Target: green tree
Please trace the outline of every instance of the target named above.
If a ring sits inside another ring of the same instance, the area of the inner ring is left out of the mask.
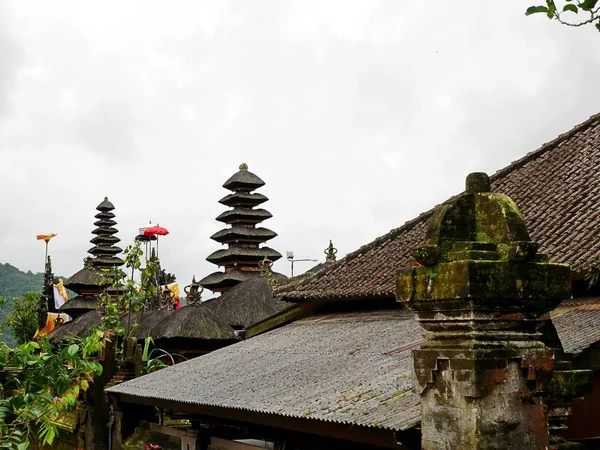
[[[38,326],[38,318],[37,313],[42,293],[28,292],[20,297],[16,297],[12,299],[12,309],[4,318],[0,324],[0,328],[4,333],[9,332],[11,336],[15,339],[17,344],[23,344],[33,339]],[[0,297],[0,307],[4,307],[10,300]]]
[[[598,0],[566,0],[562,1],[550,0],[546,0],[546,5],[530,6],[526,11],[525,15],[540,14],[544,14],[550,19],[556,20],[560,23],[567,26],[578,27],[586,25],[594,25],[600,32],[600,6],[598,6]]]

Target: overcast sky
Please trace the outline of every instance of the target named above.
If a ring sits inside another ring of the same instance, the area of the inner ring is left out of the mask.
[[[171,230],[159,247],[164,269],[177,275],[181,284],[217,269],[204,258],[221,246],[208,237],[223,227],[214,218],[226,209],[217,201],[227,193],[221,185],[244,162],[267,183],[260,191],[271,199],[264,206],[275,216],[263,224],[280,235],[268,244],[282,253],[292,249],[297,257],[324,258],[323,251],[331,238],[342,257],[463,189],[464,177],[471,171],[494,172],[600,111],[600,34],[592,28],[568,29],[541,17],[524,17],[528,1],[497,2],[477,0],[454,2],[314,0],[232,1],[102,1],[0,1],[0,262],[8,262],[23,270],[43,271],[44,244],[35,240],[36,233],[59,233],[50,245],[55,274],[69,276],[80,269],[91,239],[96,205],[107,195],[114,204],[123,248],[149,220]],[[289,275],[289,265],[283,257],[274,269]],[[310,268],[309,263],[296,263],[297,272]]]

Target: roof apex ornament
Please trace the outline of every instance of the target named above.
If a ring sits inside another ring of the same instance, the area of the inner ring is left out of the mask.
[[[202,302],[202,293],[204,289],[196,280],[194,274],[192,281],[190,285],[184,287],[184,291],[186,295],[186,306],[199,306]]]
[[[336,262],[337,258],[336,257],[338,250],[333,246],[332,241],[330,238],[328,247],[324,250],[325,256],[326,254],[326,262],[331,263]]]
[[[248,171],[248,167],[247,163],[243,163],[239,166],[239,170],[242,171]]]

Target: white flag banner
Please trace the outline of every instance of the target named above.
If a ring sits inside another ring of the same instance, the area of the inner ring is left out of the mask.
[[[62,296],[59,290],[56,285],[53,287],[54,295],[54,304],[57,311],[67,300],[67,299]]]

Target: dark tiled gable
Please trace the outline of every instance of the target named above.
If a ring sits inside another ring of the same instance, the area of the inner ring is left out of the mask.
[[[585,271],[595,264],[600,253],[600,113],[495,174],[491,177],[493,191],[509,195],[519,206],[526,220],[532,239],[540,244],[541,251],[548,254],[552,261],[570,263],[574,271]],[[397,269],[408,264],[412,248],[423,242],[428,221],[433,209],[411,221],[364,246],[303,282],[283,289],[285,298],[290,300],[394,297],[395,277]]]

